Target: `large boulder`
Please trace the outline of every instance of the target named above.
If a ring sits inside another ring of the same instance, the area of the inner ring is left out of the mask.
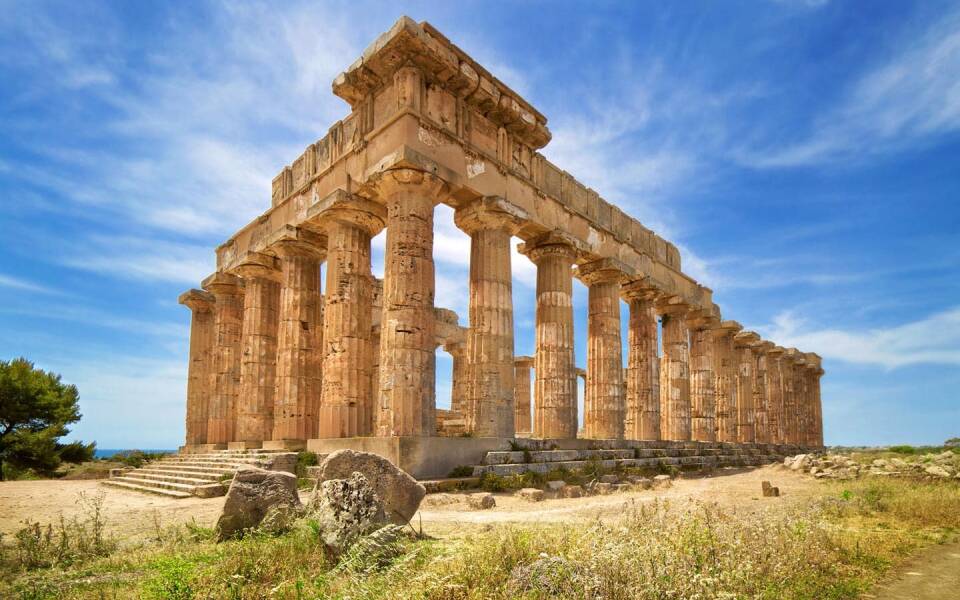
[[[426,489],[412,477],[385,458],[376,454],[345,449],[333,452],[322,461],[319,467],[317,490],[326,480],[350,478],[354,472],[363,474],[382,502],[387,516],[390,521],[397,524],[407,524],[413,517],[426,493]]]
[[[222,541],[240,534],[246,530],[258,527],[269,513],[287,512],[291,509],[299,509],[301,504],[297,490],[297,479],[295,475],[286,472],[272,471],[252,467],[240,470],[235,475],[228,490],[222,513],[217,523],[218,539]]]
[[[321,482],[316,490],[307,511],[318,522],[324,544],[333,554],[338,555],[350,547],[357,539],[382,527],[388,522],[384,509],[384,505],[368,479],[361,472],[355,472],[345,479],[331,479]]]

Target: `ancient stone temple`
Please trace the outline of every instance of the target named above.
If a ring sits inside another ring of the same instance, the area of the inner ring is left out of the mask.
[[[630,443],[822,446],[820,356],[768,342],[728,318],[712,300],[712,292],[683,272],[678,249],[538,153],[551,139],[546,117],[428,24],[401,18],[333,82],[333,92],[348,104],[351,112],[274,177],[269,208],[216,249],[217,271],[179,298],[192,312],[186,419],[186,451],[253,448],[331,450],[345,447],[375,451],[411,463],[467,464],[510,440],[604,441],[625,449]],[[435,303],[434,210],[440,202],[455,209],[455,223],[470,239],[469,314],[458,316]],[[510,244],[518,242],[521,256],[536,266],[536,349],[532,356],[515,356]],[[440,347],[453,356],[451,409],[437,409],[435,354]],[[371,239],[383,230],[387,239],[382,281],[372,276]],[[574,310],[587,311],[587,356],[575,357]],[[589,306],[573,306],[574,278],[589,288]],[[579,410],[577,357],[585,367],[583,409]],[[622,340],[621,301],[630,309]]]

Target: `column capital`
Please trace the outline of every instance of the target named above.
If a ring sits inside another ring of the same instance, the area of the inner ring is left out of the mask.
[[[690,312],[691,307],[681,296],[671,296],[661,297],[656,304],[657,314],[669,316],[680,315],[684,316]]]
[[[583,243],[571,235],[561,230],[553,230],[534,237],[519,245],[518,250],[536,263],[546,257],[559,257],[566,258],[571,264],[575,261],[579,252],[584,249]]]
[[[386,223],[386,209],[382,204],[345,191],[341,189],[337,189],[311,206],[307,212],[307,219],[311,226],[323,231],[327,229],[331,222],[342,223],[358,227],[372,237],[382,231]]]
[[[297,256],[317,258],[322,260],[326,255],[327,240],[325,235],[289,225],[285,225],[264,240],[264,248],[280,257],[290,257]]]
[[[760,353],[768,354],[776,347],[774,343],[766,340],[762,340],[757,344],[753,348],[755,352]]]
[[[581,280],[585,285],[592,285],[598,283],[621,283],[625,281],[629,281],[635,274],[635,270],[630,266],[618,260],[611,258],[604,258],[579,265],[578,265],[574,272],[574,276]]]
[[[575,370],[576,376],[586,380],[587,374],[586,370],[582,368],[576,368]]]
[[[624,283],[621,287],[621,295],[626,301],[637,300],[642,300],[655,301],[665,295],[665,286],[660,282],[648,275]]]
[[[533,356],[514,356],[514,365],[517,367],[533,367],[535,359]]]
[[[708,309],[704,308],[692,310],[687,316],[687,323],[690,328],[696,330],[710,330],[717,329],[721,324],[719,308],[714,304]]]
[[[260,252],[247,252],[245,255],[239,258],[236,265],[232,270],[233,273],[245,279],[260,278],[280,282],[281,272],[276,258]]]
[[[186,306],[191,309],[194,313],[212,311],[215,301],[215,297],[212,293],[197,289],[191,289],[183,293],[178,298],[178,303]]]
[[[451,342],[447,342],[443,344],[443,349],[449,354],[454,357],[462,357],[467,349],[466,342],[462,341],[455,341]]]
[[[431,173],[408,167],[399,167],[372,174],[367,183],[375,192],[379,196],[385,199],[399,193],[415,193],[423,197],[431,199],[435,204],[440,202],[444,193],[448,191],[448,185],[444,180]]]
[[[215,295],[240,293],[242,290],[242,280],[238,277],[228,273],[216,272],[204,279],[201,284],[202,288],[215,294]]]
[[[498,196],[484,196],[468,202],[456,210],[454,218],[456,226],[468,234],[487,229],[502,229],[513,235],[529,220],[529,214],[522,208]]]
[[[767,351],[768,356],[775,359],[779,359],[783,357],[786,351],[786,349],[780,346],[774,345]]]
[[[741,331],[734,335],[734,342],[736,347],[745,347],[754,348],[761,342],[759,335],[752,331]]]
[[[792,361],[794,365],[802,367],[806,364],[806,359],[805,355],[796,348],[788,348],[786,351],[786,357]]]

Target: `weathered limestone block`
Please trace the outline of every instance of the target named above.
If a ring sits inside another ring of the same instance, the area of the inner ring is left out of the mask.
[[[289,473],[252,468],[243,468],[235,474],[228,490],[223,509],[216,526],[219,540],[225,540],[240,534],[244,531],[258,526],[270,510],[280,506],[298,508],[301,504],[297,490],[297,480],[295,475]]]
[[[713,331],[714,337],[715,369],[715,398],[717,410],[717,441],[724,442],[737,442],[738,407],[737,400],[737,377],[739,362],[734,344],[734,335],[742,329],[740,324],[735,321],[722,321],[718,328]]]
[[[241,345],[244,294],[239,278],[223,273],[217,273],[204,280],[203,287],[214,294],[215,300],[214,348],[212,370],[213,385],[208,412],[207,435],[206,444],[223,444],[235,440],[237,407],[240,385]]]
[[[789,397],[791,401],[791,413],[790,417],[794,428],[791,443],[806,445],[806,387],[804,374],[806,365],[806,358],[797,348],[788,348],[787,353],[787,358],[790,364],[789,391]]]
[[[623,297],[628,301],[630,313],[628,329],[628,365],[626,370],[625,437],[632,440],[660,440],[660,364],[658,354],[658,327],[655,303],[660,293],[649,281],[639,280],[622,286]]]
[[[587,366],[584,402],[584,437],[595,439],[624,439],[625,406],[620,318],[620,286],[622,279],[633,271],[616,261],[606,259],[582,265],[577,269],[577,275],[588,287],[588,333]]]
[[[317,437],[319,402],[322,380],[322,346],[323,340],[322,301],[320,291],[320,262],[325,250],[326,240],[307,232],[290,228],[285,237],[270,247],[280,258],[282,277],[280,297],[276,380],[277,388],[273,411],[273,440],[305,440]]]
[[[433,222],[434,208],[445,188],[443,181],[430,174],[406,168],[383,172],[376,181],[377,190],[387,207],[387,222],[380,357],[380,376],[377,412],[377,433],[381,436],[429,436],[435,434],[435,364],[434,305],[435,275],[433,257]]]
[[[575,439],[578,430],[576,369],[575,365],[572,299],[572,266],[577,252],[568,237],[559,232],[549,232],[522,245],[521,251],[537,265],[536,350],[535,358],[534,417],[534,436],[541,438]]]
[[[236,441],[256,444],[271,438],[273,426],[273,410],[276,387],[277,339],[279,321],[280,275],[275,258],[261,254],[250,253],[235,271],[244,279],[245,288],[243,314],[240,394],[238,400]]]
[[[669,440],[687,441],[691,439],[690,385],[688,329],[685,318],[690,306],[674,297],[658,303],[658,308],[662,321],[662,335],[663,357],[661,364],[661,438]]]
[[[799,444],[799,423],[797,410],[795,349],[785,349],[785,353],[781,359],[781,382],[783,398],[783,422],[785,443],[792,444]]]
[[[535,488],[523,488],[517,491],[517,496],[530,502],[539,502],[545,500],[545,491]]]
[[[373,434],[374,412],[371,387],[374,349],[372,343],[373,278],[371,268],[371,238],[384,227],[386,216],[384,208],[375,202],[339,193],[317,206],[310,214],[320,220],[327,235],[327,256],[323,359],[324,378],[319,410],[319,438],[366,436]]]
[[[426,493],[426,489],[408,474],[394,465],[388,460],[376,454],[345,449],[331,453],[319,465],[318,483],[331,479],[345,479],[355,472],[363,474],[370,483],[381,500],[389,520],[398,524],[405,524],[412,519]]]
[[[468,405],[465,415],[468,431],[478,436],[513,437],[515,430],[514,387],[514,351],[512,281],[510,239],[527,215],[524,211],[498,197],[485,197],[473,201],[457,210],[455,220],[458,227],[471,236],[469,319],[470,325],[467,341],[469,383],[467,387]]]
[[[526,356],[517,356],[514,360],[515,369],[514,390],[515,418],[515,425],[517,433],[528,433],[532,432],[531,407],[531,370],[535,361],[534,357]]]
[[[719,325],[719,318],[714,314],[720,311],[697,311],[687,320],[690,326],[691,406],[691,438],[696,441],[716,441],[717,434],[716,403],[716,378],[714,369],[716,360],[714,348],[714,336],[712,330]]]
[[[734,336],[734,343],[738,359],[737,392],[737,441],[741,443],[755,443],[755,415],[754,394],[755,364],[753,348],[759,341],[759,337],[756,333],[749,331],[742,331]]]
[[[192,312],[188,371],[186,425],[186,444],[203,444],[207,442],[209,409],[214,385],[213,369],[215,332],[214,295],[200,290],[191,290],[179,296],[179,303],[188,307]]]
[[[378,529],[387,523],[384,504],[371,483],[361,472],[354,472],[343,478],[329,479],[319,483],[315,489],[308,508],[310,515],[319,523],[320,535],[326,548],[335,555],[339,555],[348,548],[359,538]]]
[[[471,494],[466,498],[468,506],[472,509],[477,510],[485,510],[493,508],[497,505],[494,497],[491,493],[483,492],[477,493]]]

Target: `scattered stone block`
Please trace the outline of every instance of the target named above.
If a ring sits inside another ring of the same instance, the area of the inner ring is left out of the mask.
[[[257,468],[246,468],[236,473],[228,490],[222,513],[217,522],[218,540],[222,541],[240,535],[244,531],[258,526],[273,506],[301,507],[301,504],[297,490],[297,480],[295,475],[281,471],[269,471]]]
[[[560,496],[563,498],[579,498],[584,495],[584,491],[582,487],[578,485],[565,485],[560,491]]]
[[[637,487],[641,489],[647,490],[652,488],[653,484],[652,480],[648,478],[640,476],[629,476],[628,481]]]
[[[593,487],[594,493],[601,495],[610,495],[613,491],[613,484],[609,483],[601,482],[597,482]]]
[[[494,497],[491,493],[484,492],[480,493],[474,493],[467,496],[467,503],[469,507],[475,510],[485,510],[490,509],[496,506],[496,502]]]
[[[608,474],[600,476],[599,480],[601,483],[614,484],[619,482],[619,477],[614,474]]]
[[[551,491],[557,492],[563,489],[567,485],[565,481],[559,480],[553,481],[547,481],[547,488]]]
[[[309,512],[319,523],[323,542],[328,549],[335,554],[340,554],[345,550],[359,537],[378,529],[388,523],[384,504],[377,494],[373,486],[361,472],[355,472],[347,479],[329,479],[321,482],[310,502]]]
[[[227,489],[223,483],[217,482],[198,486],[193,491],[194,495],[201,498],[209,498],[222,496],[226,493]]]
[[[672,478],[668,475],[658,475],[653,478],[653,488],[668,488],[672,486]]]
[[[770,481],[762,481],[762,495],[765,497],[779,497],[780,493],[779,488],[771,485]]]
[[[524,488],[517,491],[517,496],[531,502],[539,502],[545,500],[545,491],[535,488]]]
[[[933,476],[943,478],[947,478],[951,477],[951,473],[946,469],[940,466],[935,465],[924,468],[924,472]]]
[[[376,454],[345,449],[333,452],[320,463],[317,490],[324,480],[349,478],[355,471],[363,474],[383,503],[386,513],[391,522],[402,525],[408,523],[413,517],[426,493],[425,487],[404,471],[385,458]]]

